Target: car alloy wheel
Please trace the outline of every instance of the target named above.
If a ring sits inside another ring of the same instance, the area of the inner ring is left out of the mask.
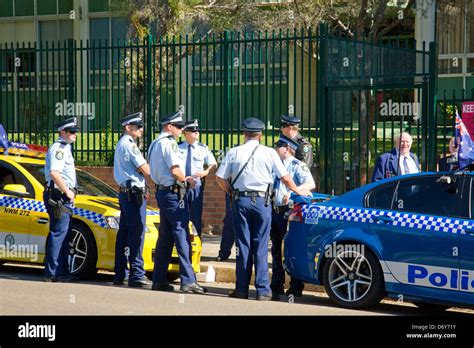
[[[89,278],[97,273],[96,262],[97,264],[97,250],[93,235],[87,227],[80,223],[73,221],[71,224],[71,231],[69,245],[69,250],[68,261],[70,273],[83,279]]]
[[[379,262],[373,253],[367,248],[362,248],[354,247],[348,250],[343,250],[339,252],[333,257],[326,259],[323,268],[323,282],[326,291],[331,299],[341,306],[348,308],[363,308],[372,306],[378,303],[383,297],[385,293],[384,289],[383,274]]]
[[[71,237],[69,245],[70,245],[69,262],[69,267],[70,273],[75,273],[81,270],[84,266],[87,257],[88,247],[87,243],[84,236],[81,231],[72,228],[71,233]]]

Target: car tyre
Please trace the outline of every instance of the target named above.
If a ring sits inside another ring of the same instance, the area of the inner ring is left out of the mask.
[[[413,304],[417,306],[421,312],[428,314],[441,314],[451,307],[452,306],[440,304],[436,304],[424,302],[413,302]]]
[[[362,245],[351,245],[351,248],[333,248],[338,251],[335,257],[326,258],[323,268],[323,284],[328,295],[335,303],[342,307],[354,309],[368,308],[379,303],[385,294],[383,274],[380,264],[377,258],[369,249]]]
[[[69,263],[69,270],[71,274],[80,278],[85,279],[93,277],[97,272],[96,264],[97,262],[97,250],[93,235],[87,227],[75,221],[74,220],[71,224]]]

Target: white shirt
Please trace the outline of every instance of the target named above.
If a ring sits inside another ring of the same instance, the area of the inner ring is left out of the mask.
[[[415,162],[409,154],[405,156],[405,155],[400,154],[399,162],[399,166],[401,175],[408,174],[412,174],[420,172],[416,165]],[[404,159],[407,158],[407,164],[409,169],[409,173],[405,173],[404,163]]]
[[[179,151],[177,142],[172,135],[166,132],[162,132],[157,139],[151,143],[148,152],[148,158],[150,169],[150,176],[155,184],[170,186],[175,184],[176,180],[172,174],[170,168],[174,166],[179,166],[184,171],[184,162],[181,154]]]

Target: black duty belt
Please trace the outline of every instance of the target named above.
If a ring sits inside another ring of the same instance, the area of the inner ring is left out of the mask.
[[[277,214],[281,213],[285,213],[290,210],[289,206],[287,205],[283,205],[285,206],[277,206],[273,208],[273,212],[277,213]]]
[[[119,188],[119,192],[124,193],[129,193],[127,192],[132,191],[133,187],[129,188],[121,186]],[[136,187],[139,189],[143,191],[144,189],[145,188],[140,188]]]
[[[262,191],[238,191],[238,197],[250,197],[254,196],[259,197],[264,197],[266,196],[266,192]]]
[[[175,190],[177,185],[172,185],[168,186],[159,184],[156,184],[155,187],[156,190],[164,190],[173,191]]]
[[[45,190],[46,192],[50,192],[54,189],[56,189],[60,191],[60,189],[58,188],[47,186],[47,184],[44,186],[46,187]],[[77,195],[77,188],[73,187],[74,188],[67,188],[72,191]]]

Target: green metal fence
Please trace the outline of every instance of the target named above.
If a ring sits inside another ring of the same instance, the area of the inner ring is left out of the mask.
[[[442,127],[435,116],[436,48],[433,44],[416,51],[414,41],[389,40],[389,44],[348,38],[330,33],[327,26],[323,25],[314,30],[299,30],[259,33],[227,32],[202,38],[187,36],[157,39],[149,37],[142,41],[70,41],[39,44],[4,45],[0,50],[0,120],[14,140],[49,145],[54,139],[53,125],[61,117],[74,114],[79,116],[82,130],[74,149],[77,162],[91,164],[111,164],[115,144],[121,135],[120,116],[143,110],[146,122],[143,149],[158,135],[161,116],[180,108],[188,119],[199,119],[202,131],[201,140],[209,145],[219,157],[226,149],[241,143],[240,121],[248,117],[259,117],[267,126],[264,142],[270,146],[279,134],[279,116],[287,112],[302,117],[302,132],[314,144],[315,158],[313,171],[320,179],[319,191],[340,193],[369,181],[376,156],[392,148],[394,137],[401,131],[409,131],[414,137],[414,148],[426,170],[434,167],[436,160],[437,133]],[[420,108],[407,114],[383,114],[382,107],[387,103],[409,104]]]

